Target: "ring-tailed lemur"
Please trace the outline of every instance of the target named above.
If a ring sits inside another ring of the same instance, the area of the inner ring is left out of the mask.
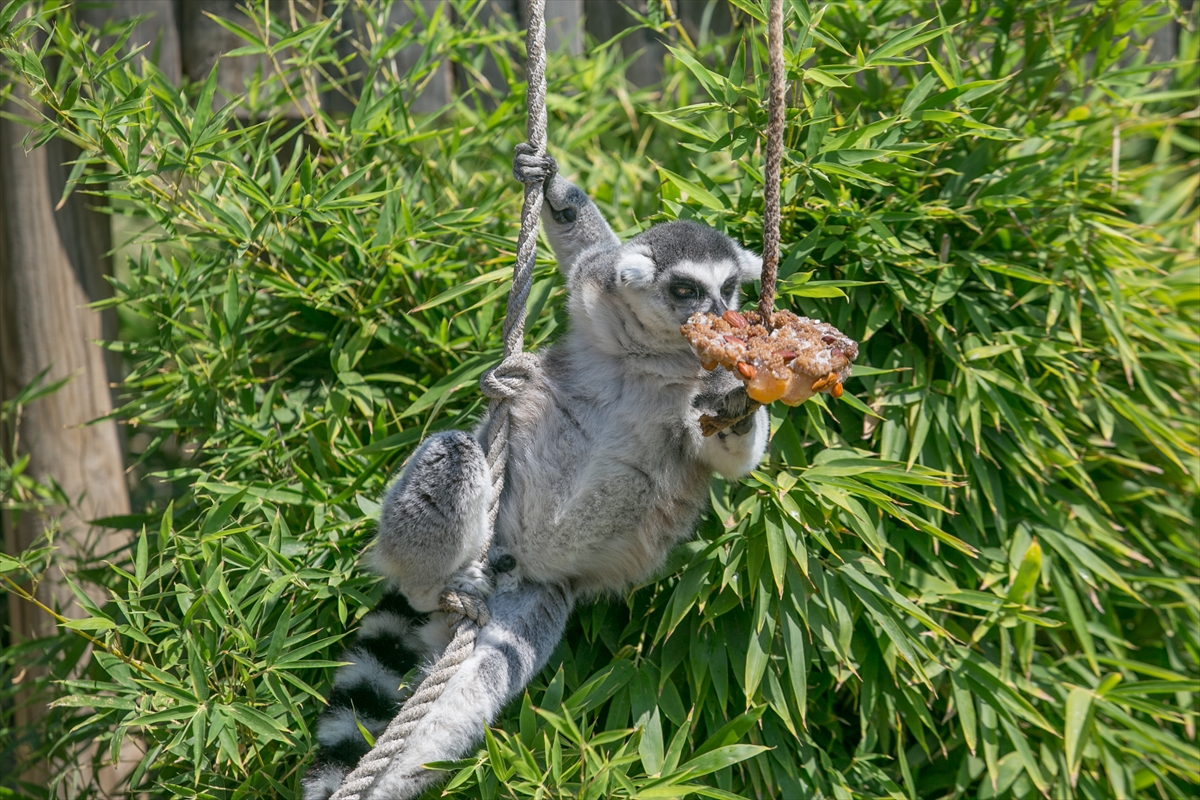
[[[747,415],[748,401],[742,384],[724,370],[705,372],[679,328],[696,311],[722,312],[737,305],[739,285],[758,274],[760,260],[722,233],[689,221],[656,225],[622,245],[588,196],[558,175],[556,162],[521,145],[513,162],[518,179],[544,181],[543,224],[568,287],[571,328],[561,340],[541,352],[525,387],[512,402],[508,464],[490,557],[507,587],[489,598],[491,620],[433,710],[407,740],[406,748],[373,790],[381,797],[413,797],[440,777],[422,764],[462,758],[482,737],[483,728],[544,664],[559,641],[575,598],[621,589],[653,575],[674,545],[690,537],[707,500],[711,473],[740,478],[758,463],[766,447],[768,426],[765,408]],[[490,478],[481,443],[489,440],[487,418],[473,436],[456,430],[432,436],[417,450],[386,494],[371,561],[394,585],[379,607],[365,618],[357,642],[342,658],[353,663],[338,671],[329,707],[318,721],[319,754],[305,779],[305,800],[327,798],[369,747],[357,724],[377,735],[399,708],[402,676],[419,661],[428,665],[448,643],[450,630],[436,603],[448,580],[465,581],[486,594],[491,588],[489,575],[458,572],[475,558],[486,536]],[[702,437],[697,419],[704,413],[742,420],[717,436]]]

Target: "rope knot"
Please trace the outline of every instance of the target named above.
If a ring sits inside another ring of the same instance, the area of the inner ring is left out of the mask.
[[[439,606],[442,611],[470,619],[481,628],[487,624],[490,619],[490,613],[485,600],[481,597],[465,591],[457,590],[447,590],[439,596]]]
[[[510,400],[516,396],[537,370],[537,358],[530,353],[515,353],[505,358],[500,364],[485,373],[481,380],[481,389],[484,395],[493,400]]]

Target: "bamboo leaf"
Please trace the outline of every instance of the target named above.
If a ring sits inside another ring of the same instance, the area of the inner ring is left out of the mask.
[[[680,772],[685,774],[692,778],[711,773],[754,757],[770,748],[757,745],[731,745],[718,748],[690,760],[680,767]]]
[[[1088,689],[1077,687],[1070,690],[1066,699],[1064,742],[1066,759],[1072,787],[1077,785],[1082,758],[1083,747],[1090,736],[1093,720],[1093,692]]]
[[[661,772],[664,763],[663,734],[658,709],[654,709],[643,728],[638,750],[643,767],[648,775],[657,775]]]

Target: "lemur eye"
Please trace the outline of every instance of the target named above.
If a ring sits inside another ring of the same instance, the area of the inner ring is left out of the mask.
[[[686,281],[673,281],[669,287],[669,291],[673,297],[682,300],[694,299],[700,296],[700,292],[699,287],[694,283]]]
[[[733,295],[738,285],[736,279],[731,278],[721,287],[721,293],[723,297],[728,297]]]

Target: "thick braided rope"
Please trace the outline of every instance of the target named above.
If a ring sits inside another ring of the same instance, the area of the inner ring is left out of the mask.
[[[465,616],[458,625],[451,643],[425,679],[376,742],[371,751],[364,755],[357,766],[343,781],[331,800],[357,800],[368,796],[377,779],[385,772],[393,757],[401,751],[412,732],[420,723],[429,709],[441,695],[446,685],[456,672],[458,667],[472,652],[479,626]]]
[[[771,0],[768,19],[769,113],[764,181],[764,206],[763,257],[759,304],[759,314],[769,323],[774,304],[779,257],[781,205],[780,201],[781,169],[785,115],[784,97],[783,22],[782,0]]]
[[[508,400],[516,394],[532,366],[530,357],[522,353],[527,304],[535,262],[537,238],[545,185],[540,181],[524,182],[524,198],[512,287],[508,298],[503,333],[505,358],[500,365],[485,376],[481,386],[491,401],[489,408],[490,426],[487,457],[493,482],[489,519],[493,525],[497,516],[507,460],[507,445],[510,423]],[[546,108],[545,0],[529,0],[526,42],[527,52],[527,141],[539,158],[546,155],[548,118]],[[486,558],[488,542],[481,557]]]
[[[523,210],[512,286],[508,300],[504,328],[504,359],[498,367],[486,374],[480,386],[490,399],[489,412],[491,423],[486,454],[493,481],[489,520],[494,529],[506,469],[510,421],[508,401],[518,393],[534,364],[530,356],[522,352],[527,300],[531,286],[543,193],[542,182],[525,183]],[[460,665],[470,656],[480,629],[488,622],[489,612],[483,599],[462,591],[448,590],[438,599],[442,610],[448,612],[455,631],[452,641],[401,710],[334,794],[331,800],[362,800],[370,796],[374,785],[450,682]],[[545,156],[547,127],[545,70],[546,66],[544,13],[545,0],[530,0],[527,36],[528,115],[527,139],[537,156]],[[486,568],[490,535],[475,563]]]

